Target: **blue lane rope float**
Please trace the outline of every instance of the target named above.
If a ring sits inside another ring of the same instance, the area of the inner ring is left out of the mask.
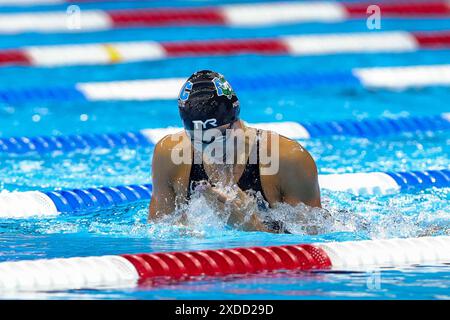
[[[397,172],[386,172],[386,174],[393,178],[397,184],[400,188],[400,191],[406,191],[414,189],[417,189],[418,185],[422,189],[433,187],[441,188],[449,186],[450,170],[446,169],[444,170],[435,170],[419,171]]]
[[[20,218],[35,216],[52,216],[60,214],[67,214],[74,215],[93,210],[106,209],[121,205],[131,204],[140,201],[149,201],[152,193],[152,184],[139,184],[110,187],[96,187],[84,189],[77,189],[45,191],[8,192],[4,191],[0,193],[0,217],[7,218],[13,217]],[[319,183],[322,189],[352,193],[358,195],[383,195],[422,190],[432,187],[441,188],[450,187],[450,169],[441,170],[412,171],[404,172],[381,172],[334,174],[319,175]]]
[[[230,83],[235,87],[237,91],[243,90],[241,91],[284,89],[311,89],[316,87],[325,86],[359,87],[364,87],[359,78],[355,76],[352,72],[345,71],[342,72],[308,73],[310,74],[296,72],[283,74],[271,74],[255,76],[233,77],[229,79]]]
[[[384,89],[397,91],[412,88],[419,88],[437,86],[450,86],[450,65],[427,65],[423,66],[359,68],[348,71],[305,73],[293,72],[281,74],[265,74],[253,76],[228,77],[236,91],[240,92],[260,90],[269,90],[292,89],[301,90],[324,86],[340,88]],[[80,83],[70,86],[55,87],[7,89],[0,90],[0,103],[15,104],[44,101],[91,101],[136,100],[140,101],[168,99],[175,100],[179,91],[185,80],[184,78],[161,78],[159,79],[151,79],[120,81]]]
[[[49,87],[47,88],[31,88],[0,90],[0,102],[10,104],[29,103],[45,101],[54,101],[58,102],[73,101],[85,101],[87,100],[83,93],[79,90],[73,87]]]
[[[104,148],[108,149],[120,147],[125,147],[132,148],[140,146],[147,146],[152,144],[141,132],[126,132],[124,133],[96,134],[87,134],[60,136],[53,136],[23,137],[0,138],[0,152],[8,153],[21,154],[31,152],[42,154],[55,151],[70,152],[70,151],[91,149]]]
[[[88,210],[94,210],[116,206],[150,199],[152,190],[152,184],[144,184],[142,185],[128,185],[112,187],[106,187],[83,189],[76,189],[44,192],[51,200],[59,213],[75,213]]]
[[[406,132],[427,131],[433,132],[450,129],[450,114],[428,116],[408,117],[393,119],[385,118],[361,120],[346,120],[326,122],[283,122],[248,124],[264,129],[272,130],[293,139],[303,139],[318,138],[335,135],[365,137],[370,138],[378,136],[398,134]],[[0,153],[21,154],[33,152],[43,154],[55,151],[68,152],[79,150],[85,150],[101,148],[108,149],[124,147],[132,148],[152,146],[164,136],[182,130],[182,128],[154,128],[131,132],[100,134],[86,134],[54,136],[22,137],[0,138]]]

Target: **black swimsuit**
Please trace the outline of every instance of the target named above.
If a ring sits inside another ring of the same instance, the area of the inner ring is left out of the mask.
[[[261,182],[259,165],[260,161],[259,143],[260,137],[260,132],[258,129],[256,143],[257,153],[257,159],[256,164],[250,164],[248,158],[247,161],[246,166],[237,184],[240,189],[244,191],[250,191],[255,194],[259,192],[261,196],[256,199],[257,201],[258,209],[262,211],[267,211],[269,207]],[[208,181],[209,179],[204,168],[203,163],[198,164],[196,163],[192,163],[191,168],[187,193],[187,199],[189,200],[192,192],[201,181]],[[286,232],[282,222],[269,219],[265,219],[264,224],[271,230],[279,232]]]

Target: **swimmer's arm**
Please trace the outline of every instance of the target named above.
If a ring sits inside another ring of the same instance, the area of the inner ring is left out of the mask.
[[[314,160],[307,150],[303,148],[300,144],[295,141],[289,140],[285,146],[285,156],[280,164],[280,189],[282,198],[282,202],[295,206],[301,202],[309,206],[321,208],[320,188],[319,188],[317,168]]]
[[[152,196],[149,208],[148,220],[153,221],[162,217],[175,211],[175,205],[176,197],[171,182],[171,165],[170,152],[163,146],[165,137],[155,146],[152,164]]]

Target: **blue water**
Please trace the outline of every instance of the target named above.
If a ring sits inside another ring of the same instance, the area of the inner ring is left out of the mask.
[[[318,235],[308,235],[301,231],[290,236],[230,230],[214,218],[214,213],[207,209],[192,213],[194,222],[187,228],[178,228],[168,224],[146,224],[148,202],[96,212],[84,212],[76,216],[64,215],[55,218],[7,219],[0,220],[0,261],[46,258],[263,245],[438,235],[450,235],[450,189],[429,189],[419,192],[388,196],[360,196],[326,191],[322,193],[323,206],[335,215],[337,222]],[[15,295],[19,298],[84,298],[105,299],[128,298],[145,299],[200,298],[215,299],[274,298],[287,299],[334,298],[450,299],[450,267],[442,265],[376,270],[358,273],[324,272],[278,273],[273,275],[229,278],[224,281],[215,279],[156,287],[125,290],[83,290]],[[184,58],[106,66],[86,66],[51,68],[0,67],[0,88],[9,88],[72,85],[78,82],[174,77],[188,77],[194,70],[210,68],[229,76],[285,73],[293,71],[308,72],[346,71],[356,67],[364,67],[450,63],[448,50],[426,50],[414,53],[343,55],[316,57],[256,56]],[[270,90],[238,93],[242,108],[242,117],[249,122],[290,120],[317,121],[437,114],[449,111],[450,90],[446,88],[429,88],[404,92],[370,91],[336,85],[308,90]],[[96,132],[113,132],[180,125],[176,103],[172,101],[151,101],[147,102],[44,102],[15,105],[0,104],[0,137]],[[140,148],[43,155],[0,155],[0,190],[27,190],[82,187],[150,182],[153,148]],[[335,137],[300,141],[310,152],[316,160],[320,173],[337,173],[385,170],[417,170],[449,168],[450,136],[448,131],[374,138]],[[1,36],[0,48],[11,48],[29,45],[138,40],[172,41],[176,40],[250,37],[270,37],[290,34],[365,31],[365,21],[356,20],[337,24],[306,24],[248,29],[219,27],[175,28],[128,29],[95,33]],[[450,20],[387,20],[382,22],[383,30],[450,30]],[[163,1],[141,3],[127,2],[85,4],[86,8],[122,8],[163,6]],[[34,7],[29,10],[58,9],[62,6]],[[197,1],[191,5],[218,4],[214,2]],[[22,11],[26,9],[8,8],[0,11]],[[170,4],[184,6],[185,2],[177,1]]]

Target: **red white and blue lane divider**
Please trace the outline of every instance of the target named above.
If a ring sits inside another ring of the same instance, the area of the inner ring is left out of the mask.
[[[72,189],[68,190],[12,192],[4,191],[0,193],[0,218],[24,218],[38,216],[54,216],[60,214],[68,214],[73,215],[82,214],[94,210],[106,209],[121,205],[126,205],[141,201],[147,201],[151,199],[152,187],[151,183],[142,185],[127,185],[112,187],[100,187],[84,189]],[[383,195],[422,190],[432,187],[439,188],[450,187],[450,169],[442,170],[413,171],[403,172],[377,172],[361,173],[331,174],[319,175],[319,184],[322,189],[352,193],[358,195]]]
[[[31,260],[0,263],[0,292],[23,291],[50,291],[75,289],[118,288],[157,285],[167,280],[176,281],[202,279],[206,277],[217,278],[234,275],[266,274],[278,271],[301,271],[324,270],[356,271],[371,270],[384,267],[401,267],[420,264],[441,264],[450,262],[450,236],[437,236],[435,237],[337,242],[261,247],[248,247],[181,252],[168,252],[51,259]]]
[[[398,91],[410,88],[419,88],[437,86],[450,87],[450,64],[444,65],[433,65],[393,67],[357,68],[350,71],[311,73],[294,72],[277,74],[268,74],[252,76],[229,77],[229,81],[233,84],[233,88],[239,92],[251,92],[259,90],[276,90],[285,89],[306,90],[319,87],[382,89]],[[73,101],[115,101],[119,100],[128,101],[173,100],[178,97],[179,91],[185,81],[185,78],[158,78],[156,79],[78,83],[73,86],[61,87],[13,88],[0,90],[0,102],[11,104],[32,103],[43,101],[56,101],[60,102]]]
[[[382,136],[399,134],[407,132],[436,132],[450,129],[450,112],[440,115],[408,117],[403,117],[394,119],[386,118],[359,120],[347,120],[324,122],[301,122],[289,121],[281,122],[249,123],[250,126],[273,131],[292,139],[301,140],[331,136],[350,136],[371,138]],[[99,149],[128,148],[133,148],[153,146],[166,135],[182,131],[182,127],[169,127],[163,128],[143,129],[139,131],[134,131],[118,133],[98,134],[85,134],[52,136],[20,137],[0,138],[0,154],[20,154],[33,153],[44,154],[56,151],[65,153],[76,151]]]
[[[81,14],[80,29],[71,29],[67,27],[67,15],[66,11],[50,12],[0,14],[0,33],[41,32],[81,32],[107,30],[116,28],[139,27],[206,25],[241,27],[253,27],[312,22],[341,22],[351,19],[368,17],[367,8],[374,3],[350,3],[324,2],[288,2],[266,3],[238,4],[210,7],[180,8],[164,8],[117,10],[110,11],[100,10],[83,10]],[[420,18],[440,17],[445,18],[450,16],[450,5],[445,1],[432,1],[434,2],[392,3],[377,3],[383,17]]]
[[[164,59],[175,57],[198,56],[213,56],[217,55],[226,56],[242,54],[284,55],[299,56],[324,55],[334,54],[391,53],[414,52],[421,49],[450,49],[450,31],[445,31],[423,32],[408,32],[404,31],[324,34],[282,36],[275,38],[229,39],[189,41],[159,42],[150,41],[91,44],[60,45],[44,46],[32,46],[15,49],[0,50],[0,66],[14,65],[51,67],[77,65],[98,65],[125,62],[148,61]]]

